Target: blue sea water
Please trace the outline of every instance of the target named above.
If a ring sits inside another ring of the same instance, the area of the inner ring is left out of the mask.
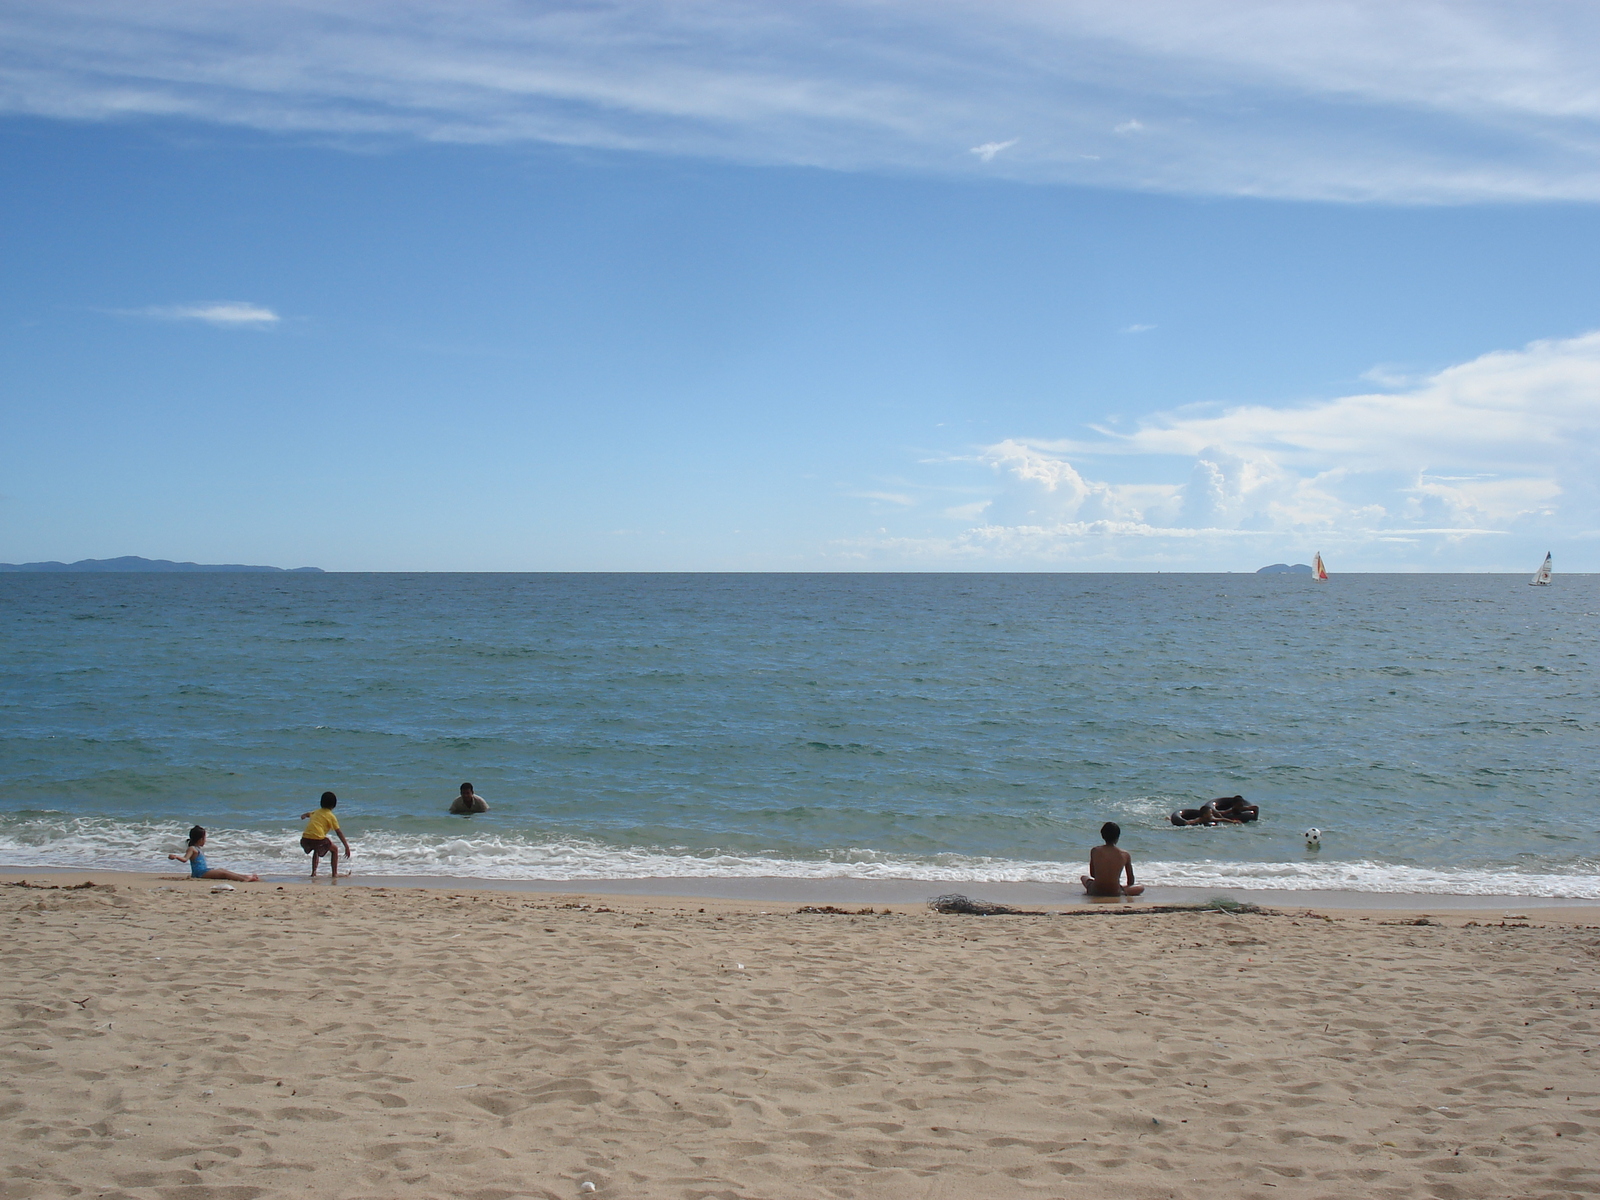
[[[218,866],[301,873],[297,816],[332,788],[361,873],[586,880],[646,876],[894,877],[949,881],[1073,881],[1102,821],[1120,821],[1144,882],[1199,886],[1600,897],[1600,577],[1567,576],[1536,590],[1520,575],[1349,575],[1320,585],[1302,576],[1102,574],[931,575],[335,574],[320,576],[0,575],[0,863],[159,869],[190,823],[207,824]],[[1244,828],[1176,829],[1165,821],[1171,809],[1236,792],[1261,805],[1262,821]],[[493,811],[467,820],[444,813],[462,780],[472,780]],[[1304,828],[1324,830],[1321,851],[1305,848]]]

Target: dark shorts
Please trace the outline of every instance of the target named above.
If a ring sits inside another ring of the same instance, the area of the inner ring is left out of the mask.
[[[308,855],[319,850],[331,851],[333,847],[330,838],[314,839],[302,837],[300,841],[301,850]]]

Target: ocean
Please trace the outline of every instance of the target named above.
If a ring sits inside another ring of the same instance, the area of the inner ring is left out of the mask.
[[[1210,574],[568,574],[0,575],[0,864],[162,870],[191,822],[208,826],[212,866],[302,875],[298,815],[334,789],[359,875],[591,881],[644,877],[910,878],[946,883],[1075,882],[1102,821],[1119,821],[1143,883],[1196,887],[1600,898],[1600,577],[1562,575],[1551,588],[1528,588],[1524,575],[1344,575],[1320,585],[1303,576]],[[1245,827],[1175,829],[1169,811],[1234,792],[1261,806],[1261,821]],[[464,780],[493,806],[485,816],[453,819],[444,811]],[[1308,826],[1324,831],[1320,851],[1305,847]]]

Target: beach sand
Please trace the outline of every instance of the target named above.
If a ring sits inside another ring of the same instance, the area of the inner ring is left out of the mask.
[[[257,883],[214,894],[208,882],[124,876],[89,889],[1,886],[4,1072],[0,1082],[0,1197],[252,1200],[257,1197],[579,1197],[587,1180],[600,1198],[1375,1197],[1576,1197],[1600,1193],[1600,928],[1595,909],[1532,910],[1532,923],[1457,911],[1420,926],[1374,911],[1315,916],[1286,903],[1276,914],[1086,912],[1052,917],[944,917],[908,905],[869,915],[797,914],[794,904]],[[34,874],[36,884],[66,885],[83,876]]]

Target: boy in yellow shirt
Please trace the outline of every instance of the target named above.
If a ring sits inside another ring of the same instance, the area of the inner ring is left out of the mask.
[[[337,803],[337,796],[332,791],[325,791],[321,797],[319,809],[302,814],[302,819],[309,821],[303,832],[300,844],[302,852],[313,855],[311,877],[316,877],[320,859],[325,854],[331,856],[331,873],[335,882],[338,874],[339,852],[328,835],[330,831],[336,834],[343,845],[347,860],[353,853],[333,811]]]

